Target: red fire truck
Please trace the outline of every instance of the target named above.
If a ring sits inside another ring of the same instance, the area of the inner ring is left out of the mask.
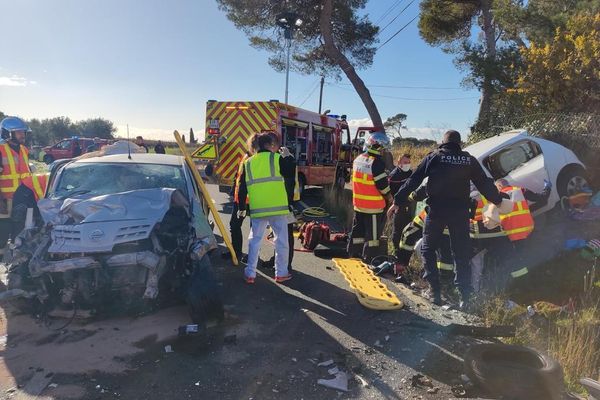
[[[274,131],[279,135],[282,145],[288,148],[297,161],[301,193],[306,185],[322,186],[337,185],[343,187],[349,176],[349,168],[353,159],[359,151],[366,132],[374,128],[359,128],[353,141],[344,116],[325,115],[281,103],[277,100],[265,101],[222,101],[208,100],[206,112],[206,129],[205,142],[194,152],[193,156],[208,163],[204,173],[216,179],[222,193],[230,190],[237,167],[246,150],[246,141],[252,133],[264,131]]]

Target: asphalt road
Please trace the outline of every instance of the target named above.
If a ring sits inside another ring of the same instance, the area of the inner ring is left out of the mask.
[[[461,356],[473,339],[447,335],[444,326],[452,322],[465,323],[464,317],[456,312],[433,309],[422,299],[406,288],[386,280],[387,285],[405,302],[406,308],[396,311],[374,311],[362,307],[329,257],[319,258],[312,253],[296,252],[293,279],[284,286],[274,283],[272,271],[261,271],[254,285],[246,285],[242,279],[242,269],[222,260],[218,253],[212,257],[222,285],[227,312],[224,323],[211,326],[205,334],[177,338],[177,327],[189,322],[185,307],[181,306],[162,310],[152,315],[96,321],[76,321],[60,331],[61,321],[43,322],[8,308],[2,310],[0,341],[0,398],[87,399],[338,399],[452,399],[450,387],[459,382],[462,371]],[[334,366],[348,374],[348,392],[338,391],[317,384],[317,380],[334,378],[327,371]],[[229,220],[227,199],[211,184],[210,189],[226,226]],[[411,386],[411,379],[417,372],[431,379],[433,388]],[[265,240],[261,258],[269,258],[273,253],[273,246]],[[333,360],[334,365],[322,368],[318,363]],[[170,346],[171,352],[165,352],[165,346]],[[41,397],[30,396],[41,391]]]

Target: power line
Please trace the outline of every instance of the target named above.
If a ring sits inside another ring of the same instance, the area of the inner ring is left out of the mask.
[[[303,99],[305,95],[311,91],[315,82],[314,82],[309,86],[308,86],[306,90],[296,97],[296,104],[302,97]],[[316,83],[320,82],[317,79]]]
[[[410,86],[388,85],[381,85],[369,84],[365,84],[366,86],[371,87],[383,88],[404,89],[415,89],[438,90],[463,90],[463,88],[459,87],[445,87],[423,86]],[[347,83],[339,83],[339,85],[343,85],[350,86],[353,84]]]
[[[453,101],[460,100],[475,99],[480,98],[476,96],[466,97],[444,98],[410,98],[394,96],[387,95],[374,93],[371,93],[372,96],[394,99],[402,100],[419,101]],[[350,91],[355,91],[352,89],[333,84],[328,84],[328,85],[337,87],[337,88]]]
[[[394,18],[379,31],[379,35],[380,34],[394,22],[398,17],[404,13],[404,11],[416,0],[411,0],[410,3],[405,6]]]
[[[307,100],[314,94],[315,90],[319,87],[320,81],[317,81],[313,88],[303,101],[300,103],[299,107],[302,107]]]
[[[418,18],[418,15],[417,15],[406,24],[402,27],[387,40],[381,45],[377,48],[377,50],[381,49],[383,46],[389,42],[415,20]]]
[[[390,12],[400,4],[403,0],[396,0],[395,3],[392,4],[381,16],[375,23],[377,25],[385,19]]]

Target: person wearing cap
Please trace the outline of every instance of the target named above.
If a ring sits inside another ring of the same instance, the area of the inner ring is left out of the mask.
[[[461,149],[461,134],[454,130],[449,130],[444,135],[442,143],[438,149],[428,154],[394,196],[394,203],[388,210],[388,217],[399,210],[408,200],[409,194],[418,188],[426,177],[428,179],[426,185],[428,196],[427,202],[429,209],[424,228],[421,254],[424,261],[425,279],[430,283],[432,295],[431,299],[434,304],[441,305],[442,301],[436,251],[439,247],[443,238],[444,229],[448,227],[455,266],[455,282],[461,294],[461,309],[468,309],[472,292],[470,260],[471,252],[469,233],[470,207],[470,181],[491,202],[497,205],[501,204],[503,199],[491,179],[487,177],[477,159]]]
[[[347,249],[348,255],[353,258],[361,258],[368,263],[377,254],[380,244],[379,239],[383,233],[385,210],[386,206],[391,203],[392,198],[384,161],[381,153],[391,144],[385,132],[375,132],[368,137],[365,145],[364,152],[356,157],[353,163],[352,178],[352,185],[354,216]]]

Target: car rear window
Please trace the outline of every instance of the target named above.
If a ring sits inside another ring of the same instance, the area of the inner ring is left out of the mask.
[[[61,172],[54,190],[50,197],[57,198],[64,198],[79,194],[104,195],[134,190],[158,188],[170,188],[179,189],[187,195],[186,181],[181,166],[156,164],[88,163],[73,163],[65,167]]]

